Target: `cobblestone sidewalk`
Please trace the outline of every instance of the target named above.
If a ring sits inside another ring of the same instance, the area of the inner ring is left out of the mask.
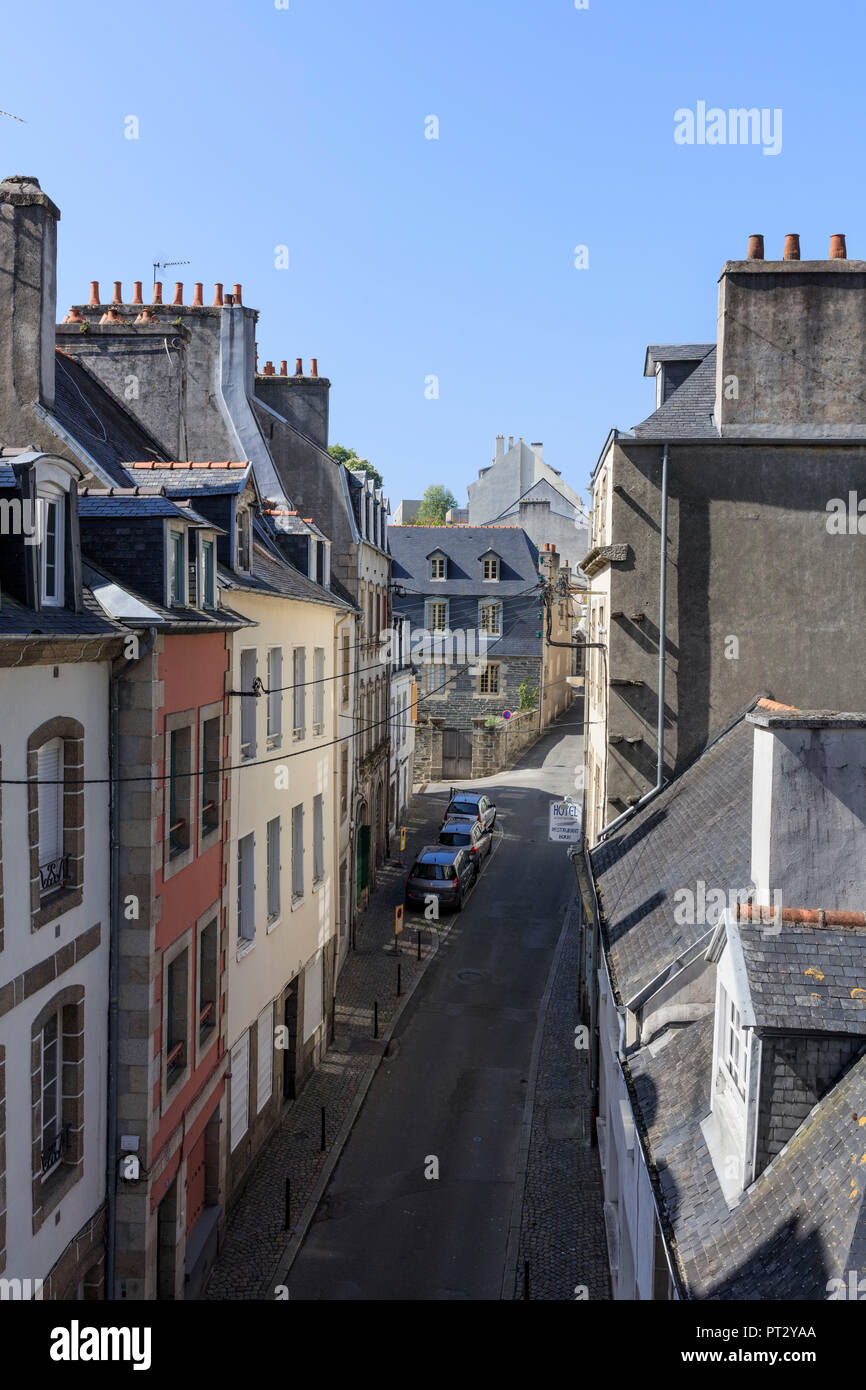
[[[394,908],[403,901],[406,873],[416,851],[436,838],[447,797],[415,796],[406,819],[407,843],[403,866],[388,862],[377,871],[377,885],[368,908],[358,923],[355,951],[350,951],[337,982],[334,1042],[297,1099],[290,1103],[277,1130],[261,1151],[244,1191],[230,1214],[223,1243],[203,1296],[207,1300],[274,1299],[273,1273],[285,1256],[293,1232],[284,1230],[286,1177],[291,1178],[292,1228],[296,1226],[328,1158],[328,1152],[348,1119],[362,1083],[376,1069],[384,1049],[383,1039],[415,983],[438,948],[440,934],[446,934],[451,921],[444,913],[437,930],[419,914],[408,914],[398,954],[394,953]],[[327,1152],[321,1152],[321,1106],[325,1106]],[[378,1001],[379,1043],[373,1040],[374,1001]],[[417,926],[421,927],[421,961],[417,961]],[[398,960],[401,968],[401,997],[396,994]]]
[[[529,1297],[533,1300],[575,1300],[577,1287],[587,1290],[579,1296],[590,1300],[611,1299],[603,1212],[603,1195],[597,1148],[590,1147],[590,1086],[588,1052],[574,1048],[575,1029],[580,1021],[577,1012],[578,935],[575,915],[571,913],[544,1021],[533,1110],[514,1294],[515,1299],[524,1298],[524,1265],[529,1260]]]

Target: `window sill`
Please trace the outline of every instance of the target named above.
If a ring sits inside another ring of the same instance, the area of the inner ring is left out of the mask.
[[[325,882],[325,876],[324,875],[314,879],[312,887],[313,893],[318,892]]]
[[[245,939],[238,944],[236,952],[236,960],[239,962],[252,951],[255,945],[255,938],[250,939]]]
[[[63,888],[53,892],[42,900],[38,909],[31,914],[31,930],[37,930],[75,907],[80,906],[83,901],[83,886],[78,885]]]
[[[291,911],[293,912],[302,907],[305,902],[305,895],[301,895],[292,898]]]
[[[315,724],[313,727],[313,737],[320,737],[324,735],[324,724]]]
[[[269,736],[267,740],[267,750],[271,751],[282,746],[282,734],[281,734]]]
[[[282,919],[282,914],[278,913],[273,919],[269,919],[266,928],[266,934],[270,934],[280,923]]]
[[[306,733],[305,730],[294,730],[293,732],[292,739],[293,743],[303,742],[306,737]]]

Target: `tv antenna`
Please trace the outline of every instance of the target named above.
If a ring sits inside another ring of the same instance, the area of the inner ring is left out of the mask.
[[[21,123],[26,123],[23,118],[18,117],[11,113],[0,110],[0,115],[5,116],[20,122]]]
[[[153,263],[153,282],[156,283],[156,273],[158,269],[174,267],[175,266],[189,264],[190,260],[180,260],[172,262],[162,262],[157,261]]]

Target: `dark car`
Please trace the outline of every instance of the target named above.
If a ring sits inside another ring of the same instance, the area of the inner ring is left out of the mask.
[[[439,843],[447,846],[467,848],[472,855],[476,855],[480,861],[492,848],[493,836],[491,831],[485,831],[479,819],[466,816],[451,816],[444,821],[440,831]]]
[[[492,830],[496,820],[496,807],[491,798],[484,793],[464,791],[452,788],[451,797],[443,820],[455,816],[467,816],[478,820],[486,831]]]
[[[451,847],[440,844],[426,847],[420,851],[408,876],[405,895],[407,905],[425,906],[428,894],[438,897],[441,906],[448,906],[458,909],[462,907],[465,894],[478,875],[478,858],[462,847]]]

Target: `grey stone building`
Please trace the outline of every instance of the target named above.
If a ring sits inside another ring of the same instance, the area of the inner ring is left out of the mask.
[[[518,527],[393,526],[388,529],[395,588],[394,609],[411,620],[413,660],[419,670],[419,718],[440,720],[443,727],[443,774],[467,777],[471,770],[473,721],[520,710],[521,685],[533,697],[530,707],[544,702],[545,723],[569,703],[571,690],[563,678],[554,684],[547,670],[548,663],[560,663],[562,649],[548,647],[538,551],[526,533]],[[555,640],[567,638],[571,628],[569,600],[565,597],[554,605]],[[545,578],[553,555],[548,548]]]
[[[583,557],[588,536],[588,514],[580,498],[563,480],[560,472],[543,461],[543,443],[526,444],[520,437],[516,443],[511,435],[506,448],[505,438],[500,435],[496,437],[495,454],[491,464],[480,470],[476,481],[468,485],[469,508],[455,510],[452,520],[472,525],[497,524],[522,527],[539,551],[546,544],[553,544],[565,565],[575,570]]]
[[[762,239],[753,239],[748,260],[725,263],[719,284],[718,343],[650,346],[644,372],[656,380],[656,409],[631,431],[611,430],[593,474],[592,541],[581,566],[590,581],[588,641],[602,646],[588,651],[587,824],[590,836],[642,797],[658,781],[659,625],[664,653],[662,777],[684,766],[755,690],[781,691],[802,707],[856,708],[862,704],[862,670],[866,647],[860,615],[866,586],[866,559],[858,511],[866,486],[866,413],[860,379],[866,343],[866,262],[847,259],[838,238],[827,260],[795,260],[792,240],[782,260],[764,260]],[[659,545],[663,494],[667,507],[667,533]],[[661,564],[666,578],[666,607],[661,616]]]

